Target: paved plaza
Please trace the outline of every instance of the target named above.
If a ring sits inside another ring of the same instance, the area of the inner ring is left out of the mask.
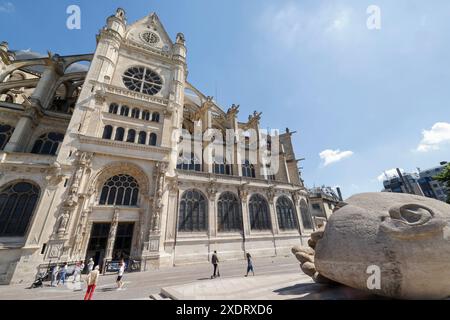
[[[368,298],[364,294],[348,288],[340,287],[335,288],[322,286],[312,282],[310,278],[303,274],[296,259],[292,257],[262,258],[254,259],[256,276],[245,277],[246,265],[244,260],[223,262],[220,266],[221,278],[210,279],[212,269],[209,263],[176,267],[137,273],[126,274],[124,278],[125,284],[123,290],[117,290],[115,282],[116,274],[101,276],[99,283],[94,295],[94,300],[141,300],[164,299],[214,299],[220,300],[235,299],[242,300],[255,299],[272,300],[295,299],[351,299]],[[0,286],[0,300],[14,300],[18,299],[31,300],[82,300],[85,292],[85,285],[73,284],[70,278],[66,285],[61,284],[57,287],[53,287],[47,282],[43,288],[27,289],[32,282],[18,285]]]

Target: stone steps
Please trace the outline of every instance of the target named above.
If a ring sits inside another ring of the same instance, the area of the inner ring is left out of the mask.
[[[160,294],[152,294],[149,296],[151,300],[173,300],[167,297],[162,293],[158,293]]]

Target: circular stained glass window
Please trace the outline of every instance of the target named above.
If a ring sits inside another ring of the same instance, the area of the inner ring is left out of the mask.
[[[125,72],[123,76],[123,81],[126,87],[130,90],[150,95],[154,95],[158,93],[162,88],[162,80],[160,76],[155,72],[148,68],[144,67],[132,67]]]
[[[145,42],[151,44],[155,44],[159,42],[159,38],[155,33],[151,32],[144,32],[140,34],[141,39]]]

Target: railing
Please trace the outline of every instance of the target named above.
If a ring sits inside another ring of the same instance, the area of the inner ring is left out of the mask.
[[[40,264],[37,268],[37,275],[46,275],[44,279],[44,281],[50,281],[53,268],[57,265],[61,266],[59,268],[63,267],[66,262],[50,262],[46,264]],[[73,261],[71,262],[67,262],[68,268],[67,267],[66,277],[73,275],[77,261]],[[61,269],[58,273],[58,280],[61,273]]]
[[[105,260],[103,266],[102,271],[103,274],[110,273],[116,273],[119,271],[120,267],[120,260]],[[126,267],[125,272],[140,272],[141,270],[141,260],[137,260],[129,259],[130,260],[125,260],[125,263]]]

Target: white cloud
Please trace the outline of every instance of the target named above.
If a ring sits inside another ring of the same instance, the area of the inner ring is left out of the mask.
[[[15,11],[15,6],[10,2],[1,2],[0,5],[0,12],[9,13],[11,13]]]
[[[392,177],[397,177],[398,175],[396,168],[391,169],[387,170],[386,170],[376,178],[380,182],[382,182],[386,180],[387,179],[394,178]],[[405,172],[401,167],[400,169],[399,169],[402,174]]]
[[[439,150],[441,145],[446,143],[450,143],[450,123],[443,122],[439,122],[434,124],[430,130],[423,130],[422,133],[423,137],[418,147],[417,146],[417,151],[422,152],[426,152],[434,150]]]
[[[333,163],[339,162],[340,161],[346,158],[351,157],[354,153],[351,151],[342,151],[342,153],[339,149],[335,150],[332,150],[328,149],[323,151],[319,154],[319,155],[322,160],[324,160],[324,166],[327,166]]]
[[[288,48],[297,47],[304,49],[307,45],[317,45],[317,40],[321,39],[328,43],[331,38],[338,39],[343,31],[347,30],[351,32],[352,39],[354,39],[355,31],[351,24],[355,22],[355,14],[353,9],[349,7],[344,7],[338,4],[329,3],[312,8],[305,7],[295,2],[289,2],[281,5],[273,4],[265,8],[259,18],[258,22],[258,26],[271,40],[280,41]],[[350,32],[345,32],[346,35],[350,35]]]

